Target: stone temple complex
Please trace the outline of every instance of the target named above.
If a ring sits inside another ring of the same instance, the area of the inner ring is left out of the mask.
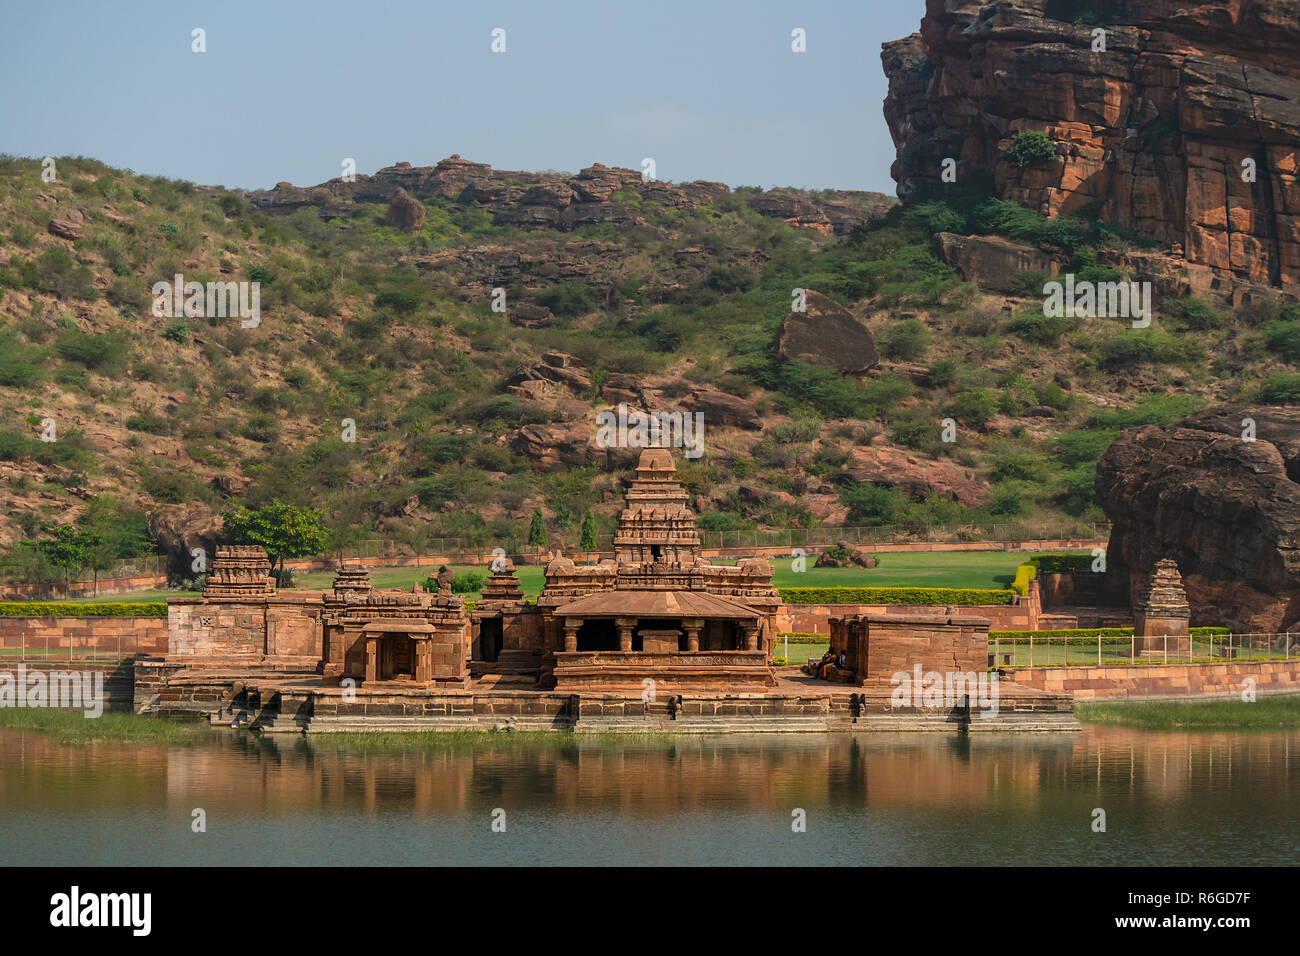
[[[890,701],[891,675],[918,667],[925,671],[986,672],[989,620],[956,614],[862,615],[832,621],[831,644],[842,660],[832,681],[775,667],[774,652],[785,607],[773,582],[774,566],[761,556],[715,565],[702,553],[701,540],[670,450],[654,447],[641,452],[621,511],[610,557],[590,565],[553,553],[545,565],[545,583],[535,603],[527,598],[508,559],[495,560],[478,600],[470,604],[451,591],[451,572],[444,567],[435,593],[374,588],[364,567],[338,567],[331,591],[277,590],[261,547],[218,547],[204,594],[168,601],[168,655],[136,664],[136,709],[161,713],[206,714],[215,721],[275,731],[507,728],[680,731],[849,729],[863,721],[882,720],[891,729],[951,729],[970,717],[951,705],[926,714],[895,712]],[[1009,687],[1017,703],[993,729],[1068,729],[1075,725],[1069,698]]]

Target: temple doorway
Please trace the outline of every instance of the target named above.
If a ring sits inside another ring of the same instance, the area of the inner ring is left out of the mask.
[[[380,664],[378,680],[409,680],[414,678],[414,665],[413,642],[408,636],[394,635],[380,642]]]
[[[480,634],[479,647],[481,660],[485,662],[496,662],[503,647],[503,626],[501,617],[491,617],[480,620]]]

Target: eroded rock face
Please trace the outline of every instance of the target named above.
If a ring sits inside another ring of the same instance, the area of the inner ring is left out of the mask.
[[[779,341],[779,354],[782,360],[828,366],[842,373],[862,374],[877,365],[879,358],[872,334],[867,326],[846,309],[819,292],[806,290],[805,312],[789,312],[782,324]]]
[[[203,572],[193,569],[193,549],[203,549],[206,566],[211,569],[215,556],[216,545],[226,543],[220,517],[201,505],[160,504],[147,514],[146,519],[149,534],[158,550],[166,556],[168,580],[173,583],[196,577]]]
[[[1130,601],[1139,601],[1151,570],[1161,558],[1173,558],[1182,574],[1194,626],[1225,624],[1238,630],[1271,633],[1291,629],[1300,617],[1300,409],[1221,404],[1203,410],[1170,427],[1151,426],[1125,431],[1098,461],[1096,492],[1113,526],[1108,551],[1108,573],[1128,583]],[[1246,418],[1255,421],[1256,441],[1243,440]]]
[[[1098,202],[1103,220],[1151,236],[1190,263],[1251,284],[1300,289],[1300,190],[1296,179],[1300,138],[1300,5],[1290,0],[1225,0],[1194,2],[1171,0],[1097,0],[1087,5],[1105,31],[1106,52],[1094,52],[1094,24],[1074,24],[1076,4],[1060,0],[929,0],[920,33],[885,45],[882,57],[891,85],[884,112],[898,150],[892,172],[903,199],[939,186],[942,160],[957,159],[960,182],[980,174],[993,175],[998,196],[1054,216]],[[1041,130],[1057,143],[1055,158],[1019,168],[1000,153],[1020,130]],[[1256,182],[1243,182],[1243,160],[1255,161]]]

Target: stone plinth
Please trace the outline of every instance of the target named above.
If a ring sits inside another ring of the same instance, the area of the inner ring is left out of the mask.
[[[608,651],[563,651],[555,653],[553,673],[556,691],[590,691],[594,689],[642,689],[645,679],[655,680],[656,694],[690,690],[709,691],[762,690],[775,685],[764,650],[690,653],[678,652],[667,653]]]

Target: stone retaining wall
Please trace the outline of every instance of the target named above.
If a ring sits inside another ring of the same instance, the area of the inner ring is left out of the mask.
[[[6,660],[0,663],[0,672],[6,672],[17,679],[22,667],[26,673],[40,672],[47,675],[53,672],[103,672],[103,710],[108,711],[125,711],[133,709],[135,680],[133,662],[95,662],[79,660],[28,660]],[[79,711],[85,707],[77,707]]]
[[[47,647],[52,651],[71,649],[78,654],[85,650],[101,654],[128,657],[146,654],[163,654],[167,652],[168,619],[160,617],[69,616],[13,617],[0,616],[0,648],[5,649],[4,660],[19,657],[25,644],[29,659],[34,653],[44,654]]]
[[[1078,700],[1116,700],[1170,697],[1201,697],[1239,695],[1245,687],[1245,679],[1254,678],[1256,692],[1271,693],[1287,692],[1300,693],[1300,659],[1287,661],[1152,665],[1128,665],[1093,667],[1043,667],[1010,669],[1005,671],[1007,678],[1018,684],[1055,694],[1071,694]]]

